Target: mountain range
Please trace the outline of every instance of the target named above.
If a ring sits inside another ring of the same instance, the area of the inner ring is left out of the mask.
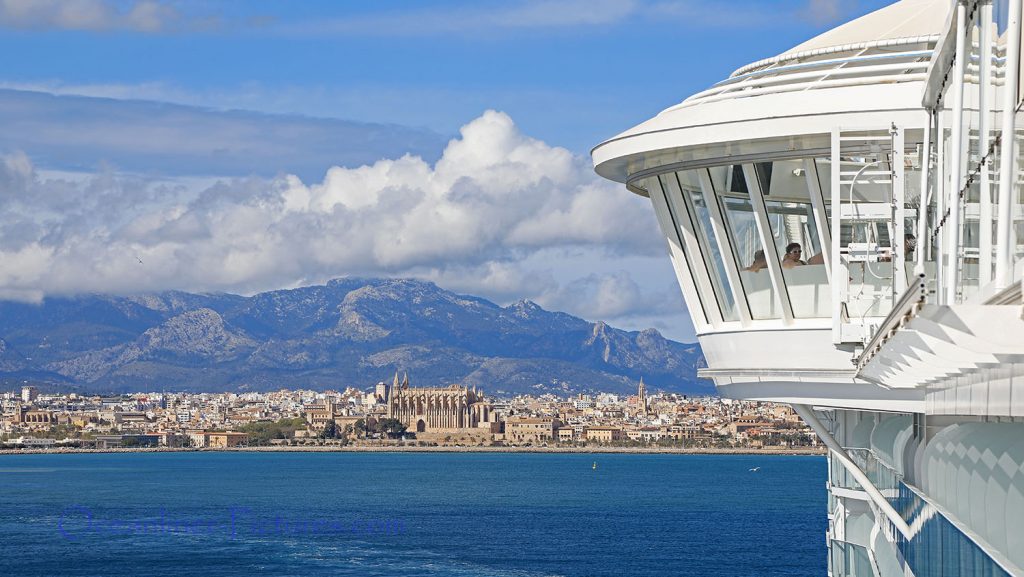
[[[341,389],[347,386],[365,388],[398,372],[409,374],[412,386],[475,385],[500,396],[520,393],[633,392],[640,377],[653,388],[689,393],[712,393],[711,383],[696,379],[696,370],[704,364],[699,345],[672,342],[653,329],[632,333],[543,308],[526,300],[503,307],[481,298],[456,294],[427,282],[402,279],[340,278],[323,285],[266,292],[247,297],[229,294],[198,294],[175,291],[133,296],[87,295],[47,298],[41,303],[0,302],[0,380],[9,387],[28,381],[87,392],[273,390],[281,388]]]

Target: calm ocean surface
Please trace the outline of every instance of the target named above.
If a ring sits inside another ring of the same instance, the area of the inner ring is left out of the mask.
[[[250,575],[499,577],[696,576],[825,575],[825,461],[824,457],[540,454],[172,453],[0,456],[0,576],[246,576]]]

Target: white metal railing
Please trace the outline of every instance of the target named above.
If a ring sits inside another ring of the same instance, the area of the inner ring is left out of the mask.
[[[737,76],[755,70],[781,63],[834,54],[854,52],[861,52],[873,49],[889,49],[900,46],[906,46],[923,44],[932,45],[942,37],[938,34],[922,36],[871,41],[834,46],[796,52],[791,52],[757,61],[744,66],[734,72],[732,76]]]
[[[772,86],[767,82],[760,84],[744,84],[709,90],[693,96],[681,103],[666,110],[665,113],[699,104],[719,101],[728,99],[820,89],[923,81],[927,78],[926,62],[924,66],[914,66],[908,65],[901,68],[913,68],[916,72],[879,75],[865,75],[868,67],[853,69],[859,72],[856,77],[827,80],[830,76],[840,76],[836,70],[825,71],[802,82]],[[781,77],[777,82],[786,82],[789,78]]]
[[[905,52],[864,55],[806,62],[762,69],[729,78],[716,83],[714,87],[730,85],[747,79],[770,75],[788,74],[795,71],[803,71],[829,67],[835,68],[846,64],[898,60],[905,60],[915,65],[924,64],[927,68],[927,62],[913,62],[913,60],[930,57],[932,53],[931,49]],[[906,63],[900,65],[905,68]]]
[[[1017,280],[1013,276],[1015,253],[1019,249],[1014,237],[1021,185],[1017,154],[1021,89],[1019,85],[1021,0],[1009,0],[1005,34],[1000,37],[993,16],[992,3],[981,0],[959,0],[952,19],[933,55],[922,103],[931,115],[924,145],[927,175],[922,175],[922,190],[933,188],[921,204],[918,241],[933,248],[931,261],[935,263],[936,299],[938,304],[951,305],[967,301],[976,294],[989,295],[998,293]],[[918,257],[918,272],[922,271],[925,247],[921,247]],[[929,209],[933,211],[931,223],[926,221]],[[967,234],[977,234],[977,245]]]

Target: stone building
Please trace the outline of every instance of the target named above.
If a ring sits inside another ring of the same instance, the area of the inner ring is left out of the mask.
[[[303,411],[305,419],[309,425],[310,429],[317,431],[323,431],[327,423],[335,420],[336,414],[336,407],[333,399],[327,398],[324,402],[305,406]]]
[[[463,432],[469,430],[483,430],[495,433],[500,425],[491,405],[477,389],[453,384],[445,387],[410,388],[407,374],[400,384],[397,373],[388,393],[387,406],[387,417],[399,420],[407,426],[409,431],[418,433],[443,432]]]
[[[606,426],[586,427],[586,439],[589,441],[594,441],[602,443],[607,443],[623,439],[623,431],[620,427]]]
[[[552,440],[557,436],[560,424],[557,419],[547,418],[510,417],[506,422],[506,438],[510,441],[515,443],[536,442]]]
[[[39,409],[32,409],[18,404],[10,417],[10,423],[17,425],[23,425],[39,427],[48,427],[57,423],[57,418],[51,411]]]

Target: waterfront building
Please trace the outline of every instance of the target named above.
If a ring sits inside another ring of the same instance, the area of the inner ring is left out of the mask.
[[[576,438],[575,431],[573,427],[559,426],[557,430],[557,438],[559,442],[573,442]]]
[[[248,434],[240,432],[227,431],[225,432],[211,432],[207,434],[207,441],[206,446],[213,448],[224,448],[235,447],[243,445],[248,441]]]
[[[491,405],[477,389],[453,384],[445,387],[410,388],[408,375],[399,383],[397,372],[387,398],[387,417],[399,420],[408,427],[409,431],[417,433],[442,432],[459,432],[469,430],[483,430],[489,433],[498,431],[499,424]]]
[[[152,447],[156,447],[160,445],[161,441],[161,436],[154,434],[127,434],[119,435],[96,435],[93,440],[95,448],[100,449],[123,448]]]
[[[657,427],[643,427],[639,428],[626,429],[624,433],[625,437],[630,440],[645,443],[649,443],[656,442],[661,439],[668,437],[667,432]]]
[[[3,444],[10,446],[14,446],[30,448],[51,448],[56,444],[56,440],[53,439],[22,436],[21,437],[10,439]]]
[[[712,435],[701,427],[696,425],[673,425],[668,428],[669,433],[676,439],[694,440],[695,439],[709,439]]]
[[[1024,190],[1020,168],[1024,118],[1021,108],[1021,0],[902,0],[823,34],[789,50],[743,66],[718,83],[594,148],[595,171],[651,201],[708,366],[699,374],[714,381],[722,397],[789,403],[829,449],[828,574],[841,576],[1024,575],[1024,328],[1021,281],[1024,270]]]
[[[527,443],[548,441],[560,438],[558,434],[560,424],[557,419],[545,418],[511,417],[505,421],[505,436],[508,441],[515,443]]]
[[[187,430],[184,437],[188,439],[188,445],[193,448],[204,448],[208,446],[208,442],[209,440],[207,432],[203,430]]]
[[[588,426],[585,430],[585,437],[588,441],[592,441],[600,443],[608,443],[620,440],[624,437],[623,429],[619,427],[609,426]]]

